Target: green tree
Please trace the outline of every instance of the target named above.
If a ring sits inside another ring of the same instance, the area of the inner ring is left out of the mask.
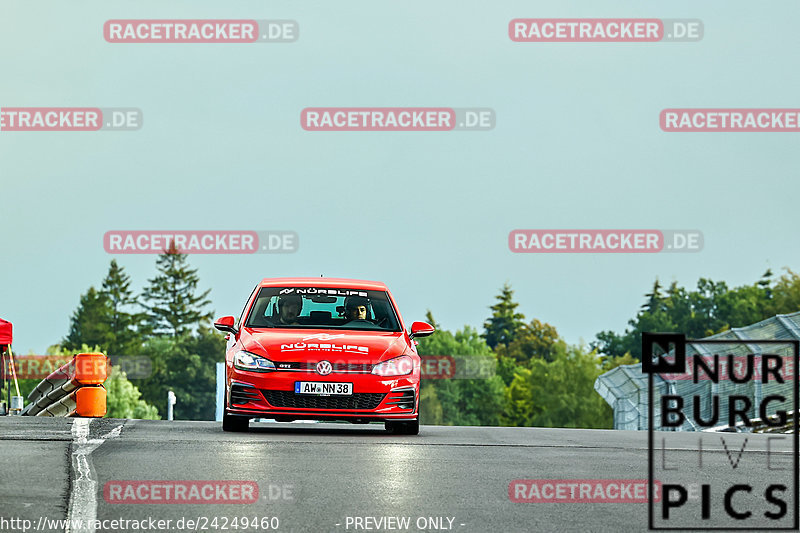
[[[151,419],[156,420],[161,418],[158,415],[157,409],[140,398],[141,394],[137,387],[128,380],[124,372],[118,371],[112,371],[111,375],[106,381],[104,385],[107,392],[107,412],[105,416],[108,418]]]
[[[613,424],[612,411],[606,403],[594,390],[594,382],[601,372],[600,360],[595,351],[588,351],[582,346],[560,346],[552,362],[544,359],[531,359],[529,368],[520,368],[510,386],[507,395],[509,405],[506,422],[512,425],[525,426],[582,428],[611,428]]]
[[[418,352],[422,355],[493,355],[492,351],[475,329],[469,326],[464,326],[464,328],[453,333],[447,330],[439,329],[430,336],[419,339]],[[433,316],[428,316],[429,321],[433,319]]]
[[[524,365],[518,364],[516,360],[510,357],[507,357],[497,353],[497,373],[501,378],[506,387],[510,386],[517,372],[520,368],[524,368]]]
[[[420,405],[425,407],[421,409],[420,415],[422,424],[427,425],[444,425],[444,420],[443,409],[438,397],[435,386],[426,380],[421,384],[420,395]]]
[[[534,409],[534,394],[532,380],[532,370],[522,366],[517,366],[510,383],[506,389],[506,400],[507,408],[502,421],[507,425],[513,426],[528,427],[533,425]]]
[[[436,322],[434,318],[430,309],[427,309],[425,317],[427,322],[437,330],[441,328],[440,324]]]
[[[505,408],[505,388],[500,376],[495,375],[485,379],[455,379],[443,380],[435,385],[436,393],[442,408],[442,414],[445,425],[467,425],[476,426],[480,425],[497,426],[502,424],[501,418]]]
[[[449,425],[499,425],[505,406],[504,384],[500,376],[495,375],[485,379],[455,379],[423,380],[421,395],[421,411],[424,423],[433,423]],[[421,355],[444,355],[455,356],[456,365],[465,363],[468,357],[485,358],[495,358],[494,354],[474,328],[466,326],[461,330],[453,332],[440,329],[430,336],[419,340],[418,350]],[[426,317],[429,322],[436,323],[430,313]]]
[[[644,295],[647,299],[646,303],[642,305],[641,310],[652,313],[657,311],[663,307],[664,297],[662,294],[660,281],[656,278],[651,292]]]
[[[152,375],[147,379],[141,380],[139,386],[143,399],[156,407],[161,415],[165,417],[167,392],[171,390],[175,393],[177,402],[174,410],[176,419],[193,420],[214,420],[216,393],[216,362],[224,360],[225,341],[223,336],[211,328],[210,323],[203,322],[195,333],[184,333],[179,338],[167,337],[157,337],[146,340],[142,352],[152,358]]]
[[[495,350],[499,357],[509,358],[519,364],[524,364],[535,358],[540,358],[552,362],[559,345],[565,342],[559,338],[556,328],[534,318],[529,324],[523,324],[518,330],[512,341],[508,345],[500,344],[496,346]]]
[[[639,363],[639,360],[635,359],[630,353],[627,353],[622,356],[605,358],[602,365],[601,373],[607,372],[619,366],[626,365],[630,365]]]
[[[80,302],[78,307],[71,317],[70,328],[66,337],[62,342],[63,348],[72,350],[79,349],[82,345],[95,346],[105,349],[112,342],[113,334],[109,323],[112,310],[110,301],[107,295],[101,291],[97,291],[94,287],[90,287],[86,293],[80,297]]]
[[[628,353],[637,360],[641,358],[641,333],[646,331],[655,332],[681,332],[692,338],[703,338],[734,327],[746,326],[768,318],[776,314],[793,312],[800,308],[800,282],[796,290],[792,291],[792,271],[773,284],[772,273],[768,270],[757,283],[731,288],[723,281],[715,281],[705,278],[699,278],[695,290],[689,291],[673,282],[664,295],[657,279],[651,292],[645,295],[647,300],[634,318],[628,321],[629,327],[622,334],[611,331],[604,331],[597,334],[593,346],[605,356],[619,357]],[[796,296],[787,298],[788,293]]]
[[[168,335],[177,340],[193,329],[200,321],[210,319],[212,314],[202,309],[211,303],[207,298],[210,288],[201,294],[196,294],[199,281],[196,269],[191,269],[187,263],[188,255],[180,253],[172,240],[169,248],[157,258],[158,276],[148,280],[149,284],[142,293],[143,305],[149,313],[148,322],[149,329],[156,335]]]
[[[116,355],[133,352],[139,345],[141,341],[135,327],[142,318],[140,314],[130,313],[125,310],[139,303],[130,288],[130,277],[124,272],[124,268],[117,264],[116,260],[112,260],[106,277],[102,283],[102,293],[106,296],[110,310],[108,318],[109,338],[105,346],[109,354]]]
[[[800,275],[787,268],[786,271],[769,290],[772,297],[770,306],[768,309],[769,315],[786,314],[800,311]]]
[[[524,326],[524,315],[515,311],[519,304],[513,300],[513,291],[507,281],[503,286],[499,295],[496,296],[497,302],[489,308],[492,310],[492,316],[484,322],[484,327],[485,331],[483,337],[490,348],[494,348],[499,344],[503,344],[507,346],[513,339],[518,330]]]

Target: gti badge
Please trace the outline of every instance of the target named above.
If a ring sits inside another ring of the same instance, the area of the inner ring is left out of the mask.
[[[326,360],[318,362],[316,366],[316,370],[319,375],[329,375],[332,371],[332,366],[330,362]]]

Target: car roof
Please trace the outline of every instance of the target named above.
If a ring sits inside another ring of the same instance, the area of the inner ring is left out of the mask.
[[[264,278],[259,285],[261,287],[320,287],[343,288],[352,288],[387,291],[387,287],[384,283],[376,281],[363,280],[340,278],[316,278],[312,277],[302,278]]]

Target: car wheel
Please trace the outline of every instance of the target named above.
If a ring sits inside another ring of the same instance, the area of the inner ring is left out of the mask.
[[[385,429],[391,433],[401,435],[419,435],[419,419],[416,420],[407,422],[393,422],[389,421],[385,422]]]
[[[223,415],[223,421],[222,425],[223,431],[236,432],[247,432],[249,429],[249,417],[238,416],[229,414],[226,410]]]
[[[419,435],[419,419],[409,422],[404,423],[403,434],[410,435]]]

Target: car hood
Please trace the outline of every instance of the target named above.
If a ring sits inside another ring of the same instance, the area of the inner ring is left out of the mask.
[[[354,363],[368,363],[372,364],[402,355],[407,352],[404,332],[340,331],[306,329],[294,331],[286,330],[269,330],[244,328],[240,339],[245,350],[265,356],[274,361],[295,361],[344,360]]]

